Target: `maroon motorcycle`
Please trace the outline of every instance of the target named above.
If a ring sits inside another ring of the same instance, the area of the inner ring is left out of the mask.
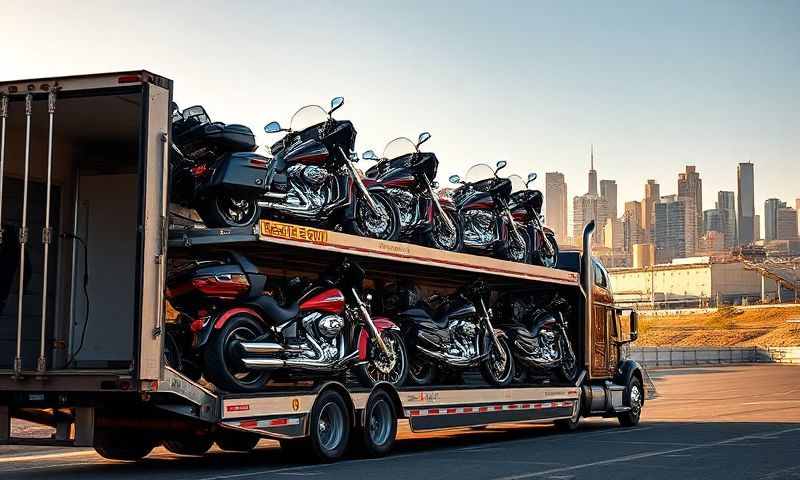
[[[208,296],[208,310],[197,312],[198,318],[190,323],[194,336],[193,349],[202,351],[203,375],[220,389],[235,392],[253,392],[261,390],[269,379],[311,379],[341,376],[351,369],[362,384],[369,387],[379,382],[387,382],[400,387],[408,375],[408,356],[398,327],[387,318],[371,316],[368,305],[360,296],[365,273],[357,263],[345,259],[314,284],[303,285],[298,299],[280,304],[282,292],[263,293],[267,278],[239,254],[230,254],[234,261],[221,265],[205,265],[182,275],[183,281],[175,281],[169,292],[173,304],[179,311],[183,305],[199,303],[191,301],[191,297]]]

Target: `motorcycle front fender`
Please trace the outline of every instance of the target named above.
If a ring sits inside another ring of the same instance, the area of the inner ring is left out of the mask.
[[[368,358],[368,353],[369,333],[367,329],[361,328],[358,338],[358,348],[359,356],[358,354],[359,361],[366,361]],[[374,317],[372,320],[379,333],[389,329],[399,331],[401,330],[396,324],[386,317]]]
[[[202,348],[208,341],[213,331],[221,329],[230,318],[237,314],[247,314],[252,316],[260,321],[264,322],[264,318],[259,312],[252,308],[243,306],[231,308],[215,316],[210,317],[208,321],[204,324],[202,329],[195,334],[192,344],[193,349]]]

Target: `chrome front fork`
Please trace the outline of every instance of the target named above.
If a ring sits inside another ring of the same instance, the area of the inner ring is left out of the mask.
[[[544,228],[542,224],[538,215],[534,211],[534,220],[537,229],[541,232],[546,252],[548,256],[552,256],[554,254],[554,250],[550,241],[544,231]]]
[[[500,342],[497,334],[491,322],[491,315],[489,311],[486,306],[482,297],[479,298],[483,314],[485,325],[488,330],[489,331],[495,346],[500,353],[501,356],[505,357],[505,352]]]
[[[505,213],[507,218],[509,222],[509,228],[512,232],[512,236],[514,236],[516,242],[518,242],[523,248],[527,248],[525,242],[523,238],[515,227],[516,223],[509,209],[506,206]]]
[[[439,215],[442,219],[443,223],[446,227],[449,233],[455,233],[455,226],[446,213],[440,203],[438,196],[433,189],[429,180],[425,174],[423,177],[429,192],[429,194],[434,204]]]
[[[362,180],[356,169],[340,145],[339,148],[340,152],[344,159],[349,172],[353,179],[358,189],[361,193],[366,201],[370,209],[377,217],[384,217],[377,204],[372,197]]]
[[[360,298],[355,288],[352,288],[351,290],[363,322],[367,327],[373,340],[384,354],[388,356],[390,355],[388,348],[380,335],[380,333],[377,329],[366,306]]]

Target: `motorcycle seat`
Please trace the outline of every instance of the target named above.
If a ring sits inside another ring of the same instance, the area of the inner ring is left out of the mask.
[[[299,305],[296,301],[287,307],[281,307],[271,296],[264,295],[251,302],[261,310],[265,315],[267,320],[278,324],[283,323],[297,316],[299,312]]]

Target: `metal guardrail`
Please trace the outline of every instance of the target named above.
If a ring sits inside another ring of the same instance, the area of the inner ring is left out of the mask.
[[[630,358],[649,368],[675,366],[690,366],[724,364],[751,363],[785,363],[800,364],[800,347],[632,347],[628,350]]]

